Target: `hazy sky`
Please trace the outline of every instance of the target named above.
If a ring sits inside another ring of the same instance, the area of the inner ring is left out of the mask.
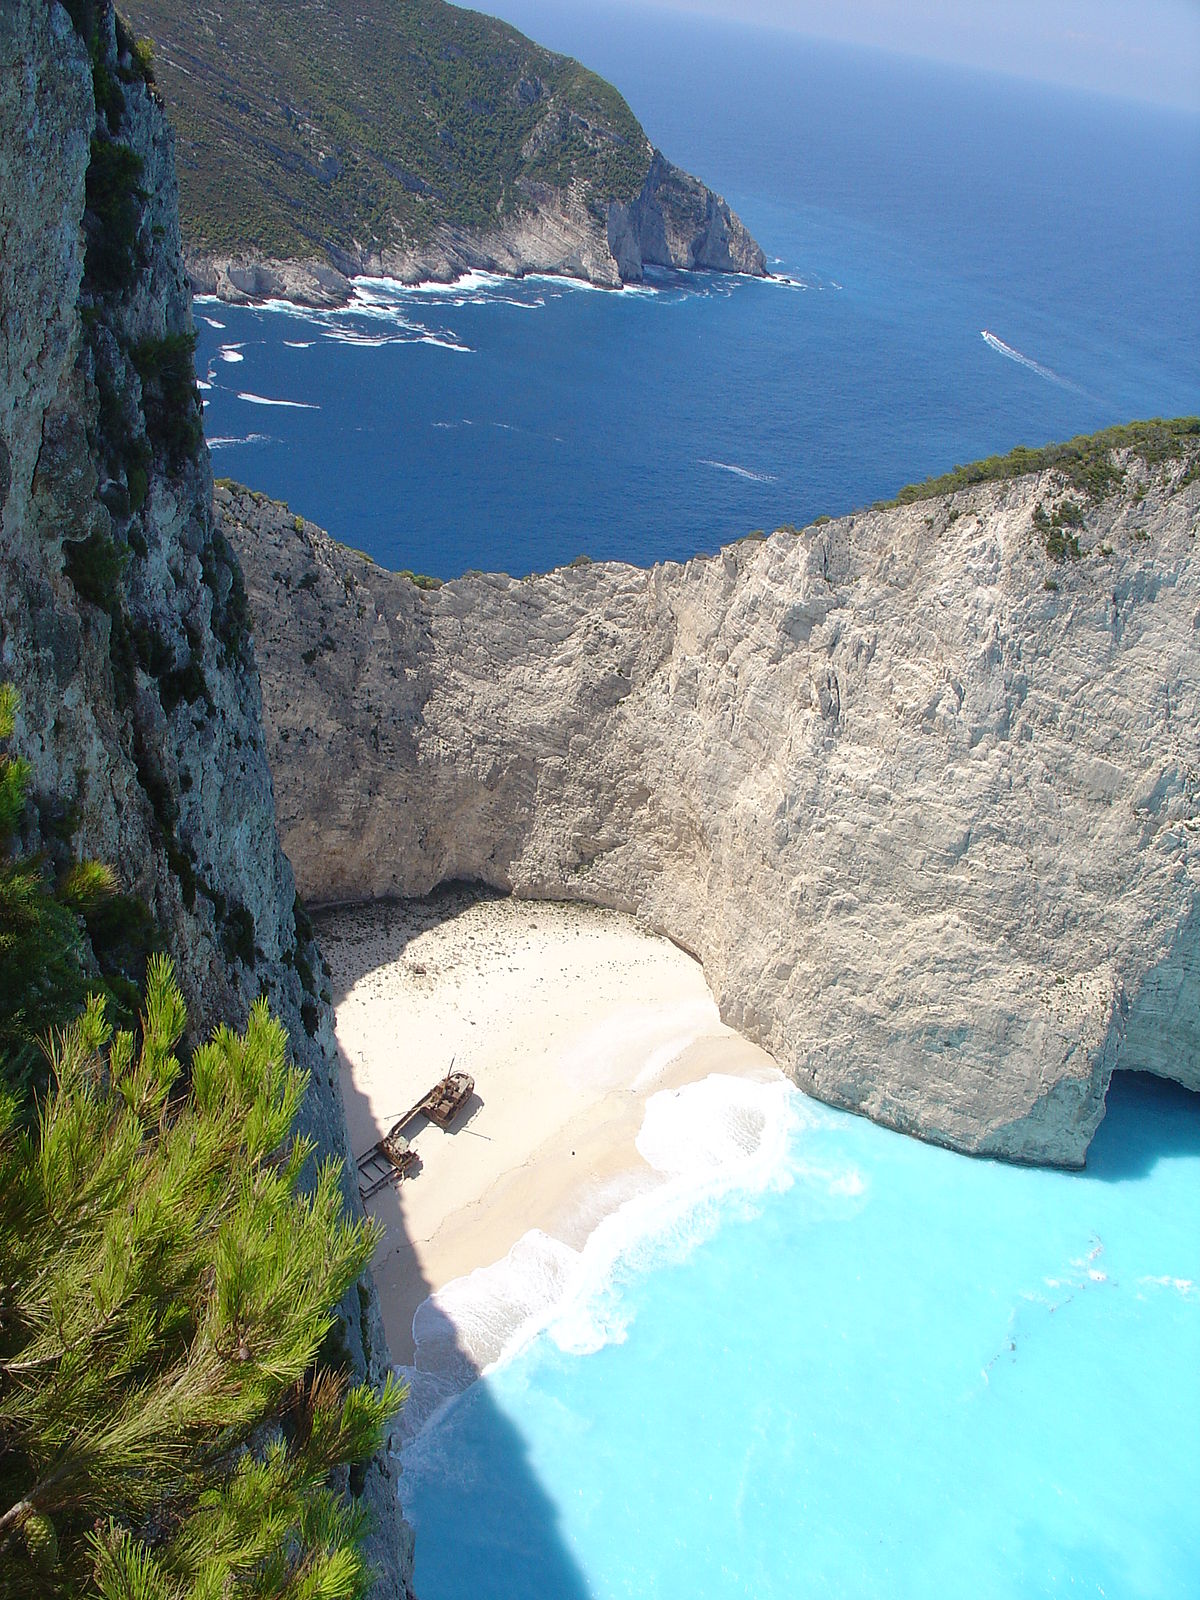
[[[761,22],[819,36],[926,56],[1200,111],[1200,0],[657,0],[668,8]],[[580,0],[559,0],[567,6]]]

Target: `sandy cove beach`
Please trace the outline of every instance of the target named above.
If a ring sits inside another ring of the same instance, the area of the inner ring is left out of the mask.
[[[417,1174],[381,1191],[368,1205],[387,1230],[373,1265],[394,1360],[412,1362],[414,1313],[430,1293],[500,1259],[533,1228],[579,1250],[602,1217],[662,1180],[641,1157],[635,1144],[649,1096],[719,1074],[766,1079],[781,1076],[770,1057],[722,1024],[699,965],[683,951],[619,914],[576,905],[512,900],[457,886],[424,900],[327,911],[318,918],[319,938],[332,976],[344,1100],[353,1150],[361,1155],[453,1065],[475,1078],[475,1093],[448,1131],[418,1117],[407,1130],[421,1161]]]

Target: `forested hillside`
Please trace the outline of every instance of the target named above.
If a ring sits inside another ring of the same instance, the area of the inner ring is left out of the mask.
[[[252,247],[272,257],[301,256],[326,245],[347,249],[423,239],[438,222],[481,229],[528,205],[537,186],[574,187],[596,207],[635,198],[650,167],[653,149],[620,93],[576,62],[542,48],[496,19],[433,0],[247,0],[237,4],[195,4],[190,0],[132,0],[127,13],[139,33],[153,39],[155,70],[175,125],[185,241],[190,252]]]

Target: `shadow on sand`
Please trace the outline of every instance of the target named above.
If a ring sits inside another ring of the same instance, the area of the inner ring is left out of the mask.
[[[1175,1083],[1144,1072],[1120,1071],[1114,1073],[1106,1098],[1106,1113],[1089,1149],[1085,1171],[1088,1176],[1114,1182],[1146,1178],[1161,1158],[1200,1155],[1200,1095]]]
[[[401,1505],[416,1529],[416,1591],[423,1600],[591,1600],[591,1591],[564,1541],[558,1511],[530,1464],[527,1445],[518,1428],[492,1401],[486,1385],[474,1383],[479,1374],[448,1321],[429,1308],[423,1313],[422,1350],[431,1352],[446,1391],[464,1391],[454,1405],[469,1408],[469,1460],[453,1458],[464,1442],[464,1430],[457,1426],[445,1447],[424,1433],[406,1447],[400,1462],[415,1449],[437,1462],[436,1472],[457,1484],[469,1485],[469,1500],[477,1506],[483,1489],[496,1509],[485,1525],[473,1523],[468,1512],[457,1522],[445,1493],[426,1516],[401,1477]],[[418,903],[385,903],[369,908],[377,954],[382,944],[387,962],[396,959],[418,933],[446,921],[482,899],[503,898],[486,889],[455,884]],[[382,1295],[401,1293],[405,1305],[415,1309],[431,1293],[404,1225],[397,1188],[388,1185],[371,1198],[366,1208],[386,1229],[373,1268]],[[340,1059],[342,1092],[352,1147],[359,1155],[379,1134],[369,1108]],[[335,1007],[372,966],[365,961],[357,971],[352,946],[339,940],[333,994]],[[452,1124],[455,1136],[470,1136],[469,1120],[480,1102],[474,1096]],[[329,959],[329,914],[315,914],[318,940]],[[419,1366],[415,1375],[413,1400],[423,1388]],[[439,1062],[431,1070],[431,1082],[447,1065]],[[431,1398],[439,1398],[436,1380]]]

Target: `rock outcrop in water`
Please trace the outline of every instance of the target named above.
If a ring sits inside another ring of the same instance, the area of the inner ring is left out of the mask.
[[[15,747],[33,765],[29,848],[102,859],[114,867],[124,892],[142,902],[173,959],[198,1035],[224,1020],[240,1028],[261,991],[288,1028],[293,1056],[312,1078],[302,1117],[323,1151],[348,1155],[327,982],[277,836],[256,666],[239,564],[213,520],[210,471],[192,370],[190,300],[180,250],[171,136],[160,108],[128,55],[119,53],[112,12],[101,9],[96,70],[64,9],[45,0],[6,0],[0,11],[0,563],[0,679],[15,681],[22,699]],[[412,1564],[390,1464],[383,1455],[368,1467],[360,1490],[377,1516],[371,1554],[388,1576],[376,1590],[381,1599],[404,1596]],[[374,1288],[366,1278],[340,1308],[349,1366],[379,1383],[389,1363]],[[106,100],[97,114],[94,83]]]
[[[630,911],[698,953],[727,1021],[770,1049],[806,1090],[893,1126],[971,1152],[1070,1165],[1083,1162],[1114,1066],[1148,1069],[1200,1089],[1197,899],[1200,870],[1200,563],[1196,548],[1200,483],[1183,461],[1150,468],[1131,457],[1124,486],[1087,512],[1077,556],[1051,560],[1045,545],[1065,488],[1053,472],[739,544],[682,566],[585,565],[529,579],[474,575],[428,591],[383,570],[263,498],[218,488],[219,517],[243,559],[254,613],[281,835],[304,894],[317,901],[424,892],[445,879],[475,878],[520,894],[590,901]]]

